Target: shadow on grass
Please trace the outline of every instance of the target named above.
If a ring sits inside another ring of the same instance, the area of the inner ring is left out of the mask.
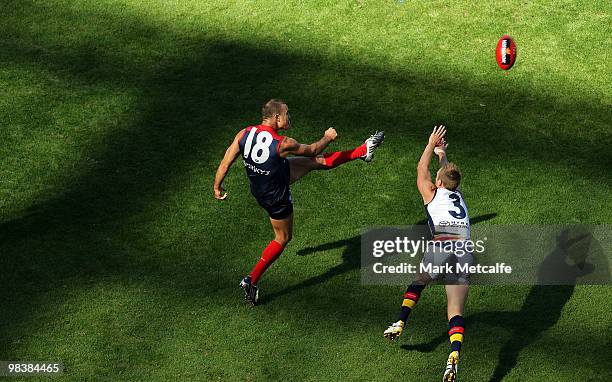
[[[324,283],[334,277],[360,268],[360,262],[361,236],[357,235],[348,239],[340,240],[335,242],[323,244],[315,247],[311,247],[302,249],[297,252],[297,256],[305,256],[338,248],[344,248],[342,255],[342,263],[336,266],[331,268],[323,274],[310,278],[300,283],[269,295],[263,295],[260,301],[262,305],[268,303],[277,298],[309,287]],[[480,215],[470,219],[472,225],[495,218],[497,215],[495,212],[490,214]],[[428,223],[425,218],[414,225],[424,225]]]
[[[61,194],[39,203],[19,216],[2,217],[5,222],[0,227],[0,301],[3,307],[0,317],[0,355],[7,360],[14,346],[11,338],[30,333],[29,327],[36,327],[36,313],[63,301],[44,301],[47,293],[69,284],[71,289],[87,288],[90,283],[110,276],[124,280],[141,279],[156,282],[160,288],[177,288],[193,299],[233,284],[238,275],[225,272],[224,252],[238,253],[242,244],[234,240],[229,252],[227,240],[244,236],[241,224],[178,228],[179,236],[173,243],[178,248],[167,252],[151,246],[137,229],[140,222],[131,220],[153,206],[165,206],[168,191],[178,187],[192,169],[204,166],[211,185],[215,165],[235,132],[245,124],[257,122],[257,111],[263,101],[275,95],[286,99],[307,130],[303,135],[313,140],[319,136],[323,121],[333,121],[338,126],[365,126],[348,133],[360,137],[371,130],[369,124],[386,130],[390,137],[386,148],[404,156],[413,136],[424,136],[436,119],[447,119],[457,128],[454,143],[478,160],[501,156],[518,161],[585,167],[586,171],[574,170],[579,176],[598,180],[607,171],[605,145],[586,137],[567,134],[561,129],[548,129],[550,136],[535,138],[521,134],[521,121],[533,119],[579,123],[582,115],[588,114],[595,120],[609,120],[608,110],[587,100],[569,107],[554,97],[517,89],[504,89],[502,95],[496,86],[472,84],[468,80],[441,73],[422,74],[390,72],[352,62],[350,57],[338,62],[312,52],[306,55],[243,43],[210,40],[203,36],[173,36],[173,32],[128,13],[121,17],[99,11],[80,12],[38,2],[14,2],[18,18],[0,21],[13,29],[0,43],[0,62],[13,66],[34,67],[71,85],[95,84],[111,87],[131,86],[141,95],[127,128],[111,130],[91,153],[98,165],[83,171]],[[271,299],[317,284],[358,267],[359,239],[355,237],[311,249],[309,253],[344,246],[343,263],[316,277],[267,298]],[[159,62],[153,69],[116,53],[134,49],[156,51],[158,41],[173,42],[174,37],[185,46],[182,55]],[[57,27],[69,34],[74,21],[80,26],[97,25],[119,39],[97,39],[95,35],[71,35],[70,42],[60,35],[40,35],[36,32]],[[228,220],[227,211],[201,189],[209,215],[199,217],[199,221],[219,222]],[[474,148],[474,129],[481,127],[497,138]],[[179,235],[198,228],[207,241],[184,242]],[[543,153],[540,147],[551,139],[561,150]],[[477,105],[485,102],[492,111],[490,116],[483,115]],[[400,100],[386,93],[390,89],[402,89]],[[28,27],[36,15],[37,28]],[[287,309],[301,309],[293,301]],[[163,212],[156,212],[157,221],[162,220]],[[353,94],[337,89],[357,89]],[[463,99],[465,103],[448,102],[452,99]]]
[[[475,337],[482,325],[498,327],[510,338],[500,348],[498,361],[489,382],[500,382],[507,376],[516,365],[521,351],[539,339],[544,332],[554,326],[560,318],[564,308],[573,295],[577,278],[590,274],[593,270],[592,264],[587,262],[584,249],[598,243],[589,233],[577,233],[566,230],[558,237],[557,246],[543,261],[540,265],[538,282],[546,285],[534,285],[526,297],[520,310],[512,312],[505,311],[485,312],[472,315],[467,318],[468,334],[468,342],[471,333]],[[410,345],[406,344],[400,347],[409,351],[431,352],[444,343],[448,343],[448,337],[445,333],[426,343]],[[601,250],[586,252],[601,255]],[[565,282],[569,285],[557,285]],[[575,246],[580,241],[582,245]]]

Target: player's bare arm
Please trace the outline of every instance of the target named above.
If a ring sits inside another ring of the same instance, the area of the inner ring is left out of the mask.
[[[443,138],[439,145],[434,148],[434,153],[438,156],[439,162],[439,166],[442,167],[448,164],[449,163],[447,158],[446,151],[448,145],[447,143]]]
[[[227,149],[223,158],[221,161],[216,173],[214,184],[214,195],[217,200],[224,200],[227,196],[222,184],[229,169],[240,153],[239,142],[244,132],[244,128],[236,135],[232,143]]]
[[[436,147],[441,145],[443,141],[443,138],[446,132],[446,127],[442,125],[438,126],[435,126],[431,135],[430,135],[428,143],[424,150],[417,166],[417,187],[422,197],[425,204],[429,203],[433,198],[435,194],[435,186],[431,179],[431,175],[429,170],[429,166]]]
[[[441,142],[438,146],[435,147],[434,152],[438,157],[439,161],[439,167],[441,168],[449,164],[446,151],[448,146],[448,144],[443,138]],[[461,188],[461,186],[460,185],[456,188],[459,192]]]
[[[281,157],[286,157],[290,155],[313,157],[321,154],[326,147],[337,137],[337,133],[334,128],[330,127],[325,132],[323,137],[317,142],[310,144],[301,144],[294,139],[288,137],[284,139],[280,146],[280,153]]]

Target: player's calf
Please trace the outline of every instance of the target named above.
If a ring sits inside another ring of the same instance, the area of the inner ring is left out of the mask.
[[[449,321],[449,340],[451,344],[451,352],[448,358],[445,372],[443,378],[443,382],[455,382],[457,378],[457,371],[460,351],[462,345],[465,328],[464,318],[460,315],[454,315]]]
[[[257,283],[261,277],[275,260],[280,256],[284,248],[284,244],[292,238],[290,232],[283,242],[283,244],[281,244],[275,240],[271,241],[262,253],[261,257],[252,270],[250,274],[241,281],[240,286],[244,291],[245,295],[245,299],[253,305],[256,305],[258,300],[258,291]]]
[[[465,328],[465,322],[463,317],[459,315],[456,315],[449,320],[449,331],[448,333],[451,346],[451,351],[455,351],[458,353],[460,352],[464,336]]]
[[[383,334],[385,338],[392,340],[400,336],[402,332],[408,317],[412,310],[416,305],[425,286],[422,284],[414,281],[407,289],[403,296],[403,300],[399,320],[388,327]]]

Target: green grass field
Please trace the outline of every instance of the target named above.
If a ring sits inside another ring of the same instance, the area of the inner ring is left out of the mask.
[[[449,157],[464,170],[463,188],[473,217],[490,216],[479,224],[611,224],[612,115],[610,3],[596,1],[414,2],[352,0],[322,1],[2,0],[0,10],[0,360],[62,360],[66,372],[55,380],[121,381],[216,380],[439,381],[448,352],[444,295],[440,285],[426,290],[399,343],[386,343],[381,333],[397,315],[403,287],[361,286],[359,270],[360,228],[371,225],[410,225],[424,219],[422,202],[415,187],[415,167],[433,124],[448,125]],[[461,381],[611,381],[610,364],[612,334],[609,286],[547,287],[473,286],[467,308],[467,332],[459,377]],[[332,171],[311,173],[292,188],[295,204],[295,238],[260,283],[262,305],[249,308],[237,286],[272,236],[266,214],[248,193],[248,181],[238,164],[225,179],[230,198],[221,204],[212,198],[213,175],[227,145],[240,128],[260,122],[260,105],[271,97],[281,97],[290,104],[294,125],[289,134],[300,141],[313,142],[332,124],[340,134],[329,150],[352,148],[374,130],[384,129],[388,135],[373,164],[351,163]],[[518,62],[508,74],[497,68],[493,51],[498,38],[508,32],[518,44]],[[509,368],[503,360],[516,357],[517,365]]]

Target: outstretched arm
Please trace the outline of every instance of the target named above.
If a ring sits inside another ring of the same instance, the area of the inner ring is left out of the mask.
[[[223,158],[217,170],[214,183],[214,195],[216,199],[220,200],[224,200],[227,196],[222,184],[229,169],[240,153],[239,142],[245,130],[241,130],[235,137],[231,145],[227,149]]]
[[[434,152],[438,157],[439,161],[439,164],[440,168],[443,167],[449,163],[447,158],[446,151],[446,150],[448,146],[447,142],[443,139],[439,145],[435,147]],[[460,184],[456,189],[460,191]]]
[[[443,138],[439,145],[434,148],[434,153],[438,156],[439,162],[439,166],[442,167],[448,164],[449,163],[447,159],[446,153],[446,149],[448,145],[444,139]]]
[[[337,134],[334,128],[330,127],[325,132],[323,137],[318,141],[309,145],[299,143],[294,139],[286,137],[281,144],[280,149],[280,153],[281,157],[286,157],[290,155],[294,155],[312,157],[319,155],[326,148],[328,144],[336,138]]]
[[[429,165],[435,149],[442,141],[446,131],[445,126],[441,125],[435,127],[429,138],[428,144],[425,148],[417,166],[417,187],[425,203],[429,203],[433,198],[435,194],[435,186],[432,181],[429,169]]]

